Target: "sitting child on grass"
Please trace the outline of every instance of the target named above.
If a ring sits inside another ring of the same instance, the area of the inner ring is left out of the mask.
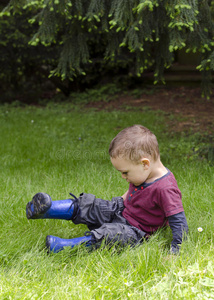
[[[118,243],[123,246],[128,245],[134,246],[149,238],[149,236],[161,228],[169,225],[172,231],[173,238],[171,245],[171,253],[178,253],[181,244],[184,237],[188,231],[188,227],[181,199],[181,194],[174,176],[161,162],[158,144],[156,137],[150,130],[140,125],[134,125],[123,130],[117,134],[110,144],[109,151],[111,162],[129,184],[129,188],[122,197],[115,197],[110,201],[97,198],[91,194],[81,193],[78,199],[73,194],[71,199],[52,201],[50,195],[43,193],[37,193],[27,205],[26,210],[27,219],[45,219],[43,218],[72,220],[73,224],[86,224],[90,230],[85,236],[72,239],[63,239],[50,235],[46,237],[46,245],[49,250],[53,252],[59,252],[66,246],[72,247],[76,245],[84,243],[87,245],[99,245],[104,240],[106,244],[110,244]]]

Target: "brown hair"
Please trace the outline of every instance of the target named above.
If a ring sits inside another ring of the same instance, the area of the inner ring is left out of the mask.
[[[150,130],[145,127],[141,125],[134,125],[124,129],[118,133],[116,137],[111,141],[109,148],[109,153],[112,158],[121,157],[128,159],[134,162],[138,163],[142,157],[151,157],[155,162],[160,156],[157,138]]]

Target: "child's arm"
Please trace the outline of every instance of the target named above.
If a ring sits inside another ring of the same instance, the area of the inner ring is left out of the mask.
[[[183,238],[188,232],[188,227],[184,211],[179,213],[168,217],[169,224],[172,231],[173,237],[173,239],[171,245],[171,252],[175,254],[179,252],[179,246],[181,245]]]
[[[125,200],[128,193],[128,189],[125,194],[122,196],[123,200]]]

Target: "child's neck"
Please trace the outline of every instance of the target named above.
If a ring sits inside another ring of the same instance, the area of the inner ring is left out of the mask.
[[[165,166],[164,166],[160,160],[159,158],[157,161],[153,162],[151,162],[150,168],[150,172],[148,177],[146,181],[145,181],[146,183],[150,183],[158,179],[167,174],[168,171]]]

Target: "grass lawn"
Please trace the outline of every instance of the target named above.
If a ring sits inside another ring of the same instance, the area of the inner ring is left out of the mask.
[[[172,135],[167,127],[163,113],[149,110],[110,111],[97,111],[67,104],[58,104],[44,107],[16,107],[5,105],[0,107],[0,184],[1,188],[0,213],[0,299],[123,299],[214,299],[214,247],[213,243],[214,223],[213,219],[214,211],[214,166],[209,162],[192,153],[197,144],[197,138],[194,134],[185,135],[181,133]],[[53,200],[69,198],[69,191],[78,196],[82,191],[92,193],[103,199],[110,199],[114,196],[122,195],[128,188],[127,183],[112,166],[108,154],[108,146],[113,137],[122,129],[133,124],[142,124],[150,129],[156,134],[159,141],[162,161],[175,175],[183,196],[183,203],[189,227],[189,236],[187,241],[183,243],[180,256],[168,256],[171,239],[171,230],[160,231],[151,238],[149,242],[133,249],[128,247],[119,251],[115,249],[107,250],[103,248],[90,252],[83,246],[72,249],[67,249],[57,254],[46,255],[45,243],[45,235],[54,235],[63,238],[81,237],[87,229],[84,225],[75,225],[68,221],[60,220],[27,220],[25,213],[26,204],[35,193],[42,191],[50,194]],[[199,233],[197,227],[202,227],[203,231]]]

